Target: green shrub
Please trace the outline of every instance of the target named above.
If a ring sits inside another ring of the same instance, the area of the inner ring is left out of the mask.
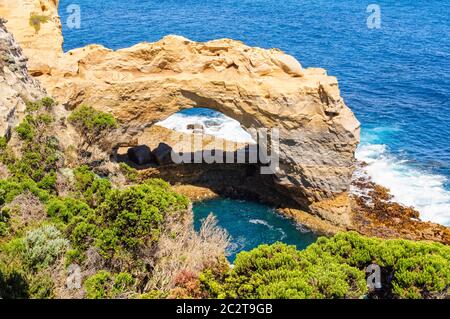
[[[38,274],[37,276],[33,276],[30,281],[29,288],[29,297],[33,299],[50,299],[55,298],[54,290],[55,286],[54,282],[48,274]]]
[[[440,255],[415,255],[417,256],[406,257],[398,262],[392,283],[393,287],[393,291],[399,298],[412,298],[416,299],[427,298],[433,298],[448,299],[450,295],[449,287],[450,283],[450,264],[448,259]]]
[[[32,126],[29,121],[30,119],[27,117],[24,121],[19,124],[15,129],[18,134],[20,139],[28,141],[31,141],[34,137],[35,135],[34,130]]]
[[[32,113],[37,111],[41,109],[42,105],[43,104],[39,101],[34,101],[36,102],[27,102],[26,105],[26,112],[28,113]]]
[[[61,223],[66,230],[77,255],[84,251],[93,244],[99,249],[99,253],[106,259],[123,257],[128,254],[133,254],[135,249],[141,245],[151,245],[157,241],[167,214],[177,214],[187,209],[189,202],[186,198],[177,194],[170,189],[170,185],[160,180],[150,180],[141,185],[130,187],[122,190],[112,189],[110,181],[97,177],[86,165],[74,170],[75,182],[75,187],[78,193],[78,199],[68,197],[63,199],[54,197],[47,202],[47,214],[55,222]]]
[[[90,299],[105,299],[110,297],[109,292],[111,288],[112,277],[110,273],[103,270],[90,277],[85,281],[84,285],[86,292],[86,297]]]
[[[47,126],[53,122],[54,120],[53,116],[51,114],[47,113],[42,113],[44,114],[40,114],[35,118],[33,120],[35,126],[41,125],[46,126]]]
[[[7,165],[9,170],[16,179],[21,180],[30,178],[36,182],[41,182],[40,187],[50,191],[55,191],[56,175],[55,173],[58,168],[60,161],[60,155],[58,154],[59,146],[59,141],[54,137],[49,134],[48,130],[53,120],[53,116],[47,112],[43,112],[33,115],[27,115],[25,119],[16,127],[16,131],[19,137],[23,142],[21,149],[21,157],[16,158],[6,150],[6,155],[0,156],[0,160]],[[52,102],[45,100],[35,102],[32,105],[39,104],[43,104],[47,105]],[[27,107],[32,108],[30,103]]]
[[[95,212],[83,201],[69,197],[63,198],[59,198],[55,197],[55,198],[50,199],[46,207],[47,211],[47,215],[55,221],[61,222],[65,224],[69,224],[73,222],[74,217],[82,217],[83,220],[92,217]]]
[[[203,285],[217,297],[224,298],[294,298],[298,299],[313,298],[358,298],[366,294],[366,281],[364,273],[345,264],[340,264],[331,260],[318,259],[312,262],[293,246],[278,243],[273,245],[263,245],[250,252],[243,252],[238,255],[234,267],[222,285],[215,281],[210,273],[206,272],[200,278]]]
[[[118,274],[117,274],[114,279],[113,289],[113,294],[117,296],[125,292],[134,286],[135,281],[132,275],[128,273],[122,272]]]
[[[26,112],[29,113],[35,113],[35,112],[44,110],[45,111],[51,111],[54,105],[56,104],[54,100],[50,97],[45,97],[43,99],[31,102],[32,101],[27,102],[26,105]]]
[[[99,235],[96,241],[96,245],[99,250],[99,252],[105,259],[109,259],[114,257],[121,250],[120,245],[120,241],[118,236],[113,229],[104,229]]]
[[[382,268],[385,277],[383,289],[396,298],[450,298],[450,247],[441,244],[424,242],[415,242],[404,240],[384,240],[364,237],[354,232],[347,232],[328,238],[323,237],[303,251],[297,251],[295,247],[282,244],[263,245],[251,251],[238,254],[233,268],[222,274],[215,274],[207,270],[199,276],[203,287],[211,296],[237,298],[361,298],[367,295],[365,268],[374,262]]]
[[[84,285],[86,292],[86,297],[90,299],[97,299],[116,298],[120,296],[128,291],[133,287],[134,283],[134,279],[131,274],[127,273],[121,273],[114,275],[104,270],[102,270],[90,277],[85,281]]]
[[[30,269],[39,269],[47,267],[53,264],[58,257],[64,254],[69,244],[67,240],[63,238],[59,230],[55,226],[47,225],[28,232],[27,233],[24,239],[24,249],[23,254],[25,262],[29,265]]]
[[[112,115],[96,110],[89,106],[83,105],[74,111],[69,118],[69,120],[84,131],[89,132],[100,132],[100,131],[117,127],[117,123],[115,119]]]
[[[7,208],[0,208],[0,237],[6,236],[8,234],[10,225],[9,226],[10,217],[11,219],[10,210]]]
[[[51,97],[46,97],[41,100],[41,101],[43,105],[47,110],[51,110],[56,103]]]
[[[73,124],[78,130],[81,133],[87,144],[88,147],[95,141],[100,139],[118,126],[116,119],[112,115],[96,110],[91,107],[83,105],[78,108],[72,112],[72,113],[69,117],[69,122]]]
[[[53,171],[52,171],[48,174],[43,176],[37,184],[38,187],[44,190],[50,191],[54,190],[56,186],[56,182],[57,178],[56,173]]]
[[[113,232],[108,234],[108,239],[112,238],[112,233],[118,238],[120,245],[126,248],[133,248],[144,243],[149,244],[158,240],[163,222],[166,214],[177,213],[187,209],[189,202],[186,198],[170,190],[170,186],[166,183],[160,180],[151,180],[141,185],[135,186],[122,190],[112,190],[106,199],[98,208],[98,212],[102,224],[113,230]]]
[[[14,179],[4,180],[0,180],[0,206],[1,206],[14,200],[14,198],[26,191],[28,191],[37,197],[43,202],[46,202],[50,197],[49,192],[45,190],[38,187],[37,183],[27,177],[20,182],[15,181]]]
[[[34,28],[36,33],[37,33],[40,31],[41,27],[41,25],[48,22],[50,18],[47,16],[35,14],[33,13],[34,14],[30,14],[29,23],[30,26]]]
[[[86,250],[94,241],[94,239],[98,237],[99,233],[99,228],[94,224],[86,221],[82,221],[75,224],[75,226],[71,232],[70,238],[72,245],[76,247],[81,250]]]
[[[112,188],[112,184],[108,179],[100,178],[96,174],[92,172],[88,166],[82,166],[74,169],[75,182],[75,186],[81,197],[92,207],[96,207],[105,200],[107,196],[110,192]]]
[[[138,178],[139,174],[137,170],[136,169],[131,167],[125,163],[119,163],[122,174],[131,182],[136,182]]]
[[[75,183],[76,189],[82,193],[84,193],[92,184],[98,177],[96,175],[87,165],[83,165],[73,170],[74,175],[75,179]]]
[[[4,136],[0,137],[0,151],[2,151],[6,150],[7,146],[7,141],[6,137],[2,137]]]
[[[152,290],[152,291],[142,294],[136,296],[136,299],[147,299],[151,300],[156,299],[164,299],[168,298],[168,293],[160,290]]]
[[[81,250],[77,249],[68,249],[65,256],[65,263],[66,267],[72,264],[81,264],[85,259],[84,253]]]

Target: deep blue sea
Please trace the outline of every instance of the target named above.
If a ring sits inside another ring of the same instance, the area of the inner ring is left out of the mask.
[[[398,201],[418,208],[423,219],[450,225],[450,0],[400,0],[396,1],[376,0],[381,10],[381,29],[368,29],[366,7],[375,1],[345,0],[328,1],[322,0],[149,0],[61,0],[60,11],[62,17],[66,51],[95,42],[113,49],[127,47],[141,41],[156,41],[168,34],[178,34],[197,41],[203,41],[225,37],[241,40],[249,45],[267,48],[277,47],[296,57],[304,67],[322,67],[338,78],[343,97],[362,123],[362,142],[356,156],[369,163],[368,171],[375,181],[390,188]],[[81,8],[81,29],[69,29],[65,22],[68,16],[66,9],[69,4],[78,4]]]

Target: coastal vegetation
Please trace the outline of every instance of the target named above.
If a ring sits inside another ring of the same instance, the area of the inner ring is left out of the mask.
[[[48,22],[50,18],[47,16],[36,14],[31,14],[29,20],[29,25],[34,28],[36,33],[40,33],[39,32],[41,29],[41,25],[46,23]]]
[[[414,242],[406,240],[385,240],[365,237],[353,232],[339,234],[330,238],[323,237],[303,251],[298,251],[295,247],[279,243],[272,245],[263,245],[249,252],[243,252],[238,255],[233,268],[228,269],[225,273],[213,274],[210,270],[201,274],[200,281],[212,297],[227,298],[359,298],[380,296],[386,298],[450,298],[450,247],[438,243],[424,242]],[[368,291],[366,276],[366,267],[371,264],[376,264],[381,267],[382,288],[376,293]]]
[[[112,115],[102,112],[96,110],[91,107],[86,105],[82,105],[82,106],[78,108],[69,116],[68,120],[76,127],[80,134],[84,138],[80,146],[87,149],[95,142],[100,140],[106,136],[112,129],[116,128],[118,124],[116,120]]]
[[[0,175],[0,297],[7,298],[450,298],[450,247],[439,243],[369,238],[353,232],[342,233],[330,238],[323,237],[303,251],[282,243],[262,245],[251,251],[239,253],[232,267],[225,257],[229,239],[225,231],[219,228],[212,216],[206,218],[199,232],[194,231],[190,200],[172,190],[169,184],[160,179],[140,180],[138,171],[123,164],[110,170],[127,182],[117,183],[117,176],[98,174],[96,165],[68,165],[64,150],[54,133],[57,124],[67,119],[56,119],[53,99],[47,98],[27,104],[26,118],[16,127],[10,140],[0,137],[0,168],[5,172]],[[84,137],[83,144],[87,149],[99,142],[118,125],[114,117],[83,105],[71,113],[66,122]],[[374,263],[381,267],[382,288],[371,292],[367,285],[366,267]],[[68,268],[79,269],[80,281],[71,286],[67,284]]]
[[[57,141],[52,135],[53,117],[50,100],[45,99],[34,103],[30,103],[25,118],[15,130],[19,152],[15,152],[6,140],[2,139],[1,163],[8,169],[8,177],[0,181],[0,293],[2,298],[36,298],[69,297],[77,292],[68,291],[64,281],[67,267],[73,263],[80,266],[86,279],[80,288],[88,298],[126,297],[138,297],[142,292],[158,287],[158,294],[168,296],[171,285],[171,272],[177,273],[182,265],[184,271],[199,273],[207,266],[222,261],[223,250],[227,244],[214,234],[223,235],[210,218],[203,237],[195,236],[189,213],[190,203],[187,198],[172,191],[169,184],[159,179],[145,180],[141,184],[118,188],[107,178],[101,178],[87,166],[81,166],[70,169],[69,177],[65,178],[60,171],[64,168],[64,154]],[[105,114],[97,113],[86,106],[72,113],[71,120],[87,131],[94,131],[114,126],[115,120]],[[192,269],[185,269],[184,259],[203,250],[210,250],[211,255],[192,264]],[[127,177],[133,177],[135,173],[131,168],[122,166]],[[171,260],[171,269],[164,269],[165,258]],[[174,240],[179,240],[182,247],[170,247]],[[163,270],[169,282],[160,283]],[[80,114],[92,114],[91,118],[84,117],[78,122]],[[180,250],[187,247],[192,248],[181,255]],[[216,246],[218,253],[213,253]]]

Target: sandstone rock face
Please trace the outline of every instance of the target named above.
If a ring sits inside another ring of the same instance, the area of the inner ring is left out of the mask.
[[[4,23],[6,22],[0,18],[0,110],[0,137],[9,135],[12,127],[16,125],[23,117],[26,106],[26,101],[33,101],[44,96],[44,92],[39,85],[37,81],[28,74],[26,63],[26,59],[23,55],[19,45],[15,42],[14,38],[6,29]]]
[[[0,16],[7,19],[6,27],[15,37],[24,51],[26,56],[30,58],[28,62],[28,66],[30,74],[36,76],[44,73],[49,74],[50,70],[57,64],[62,53],[62,45],[63,41],[61,24],[58,14],[58,8],[59,0],[2,0],[0,3]],[[39,19],[33,23],[40,26],[38,32],[32,25],[35,18]],[[41,18],[42,22],[37,21]]]
[[[31,69],[51,95],[70,109],[84,103],[115,115],[125,127],[147,127],[182,109],[197,107],[205,107],[217,110],[239,121],[245,129],[260,128],[278,128],[280,133],[280,168],[274,176],[278,191],[287,194],[311,212],[335,224],[346,225],[349,219],[349,204],[346,194],[349,188],[354,162],[354,152],[359,141],[359,122],[341,98],[336,78],[327,75],[324,69],[304,69],[296,59],[276,49],[267,50],[247,46],[240,42],[227,39],[217,40],[204,43],[194,42],[179,36],[168,36],[155,43],[142,43],[129,48],[115,51],[96,45],[92,45],[62,54],[60,24],[57,14],[57,1],[29,0],[20,10],[25,17],[41,3],[45,2],[45,11],[52,16],[37,36],[22,19],[14,19],[12,30],[17,36],[30,60]],[[15,16],[14,10],[2,10],[8,19]],[[51,60],[42,60],[51,55]]]

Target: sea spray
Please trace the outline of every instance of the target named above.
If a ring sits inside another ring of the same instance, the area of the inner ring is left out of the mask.
[[[224,139],[240,143],[255,143],[255,142],[251,135],[242,128],[239,122],[219,112],[205,108],[195,108],[181,111],[172,115],[166,119],[157,123],[157,125],[177,131],[185,133],[193,133],[192,129],[187,128],[190,125],[200,125],[203,129],[203,134],[212,135]]]
[[[394,200],[404,205],[413,207],[419,211],[421,220],[426,221],[430,221],[446,225],[450,225],[450,191],[445,188],[446,177],[419,169],[408,164],[408,161],[400,159],[389,153],[387,146],[380,144],[361,144],[356,153],[356,158],[360,161],[367,163],[364,169],[374,182],[389,189],[394,198]]]

